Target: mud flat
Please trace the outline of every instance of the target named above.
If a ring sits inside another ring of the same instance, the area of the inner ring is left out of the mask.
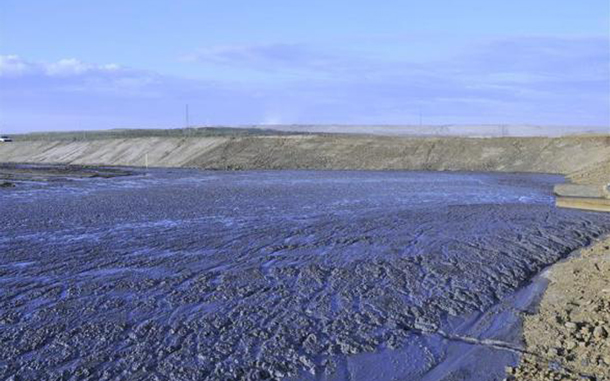
[[[452,173],[349,171],[252,171],[238,172],[155,169],[112,178],[86,178],[75,181],[28,182],[0,192],[0,379],[90,378],[95,379],[272,379],[291,378],[368,380],[373,373],[379,379],[503,379],[506,366],[516,366],[523,349],[519,329],[521,311],[527,311],[543,288],[536,280],[537,273],[610,231],[610,214],[555,208],[551,188],[562,176],[528,174]]]
[[[132,173],[124,169],[114,168],[90,167],[74,165],[40,165],[12,164],[4,163],[0,165],[0,187],[4,183],[15,187],[15,183],[36,181],[40,182],[59,181],[68,181],[72,179],[101,178],[110,178],[120,176],[128,176]]]

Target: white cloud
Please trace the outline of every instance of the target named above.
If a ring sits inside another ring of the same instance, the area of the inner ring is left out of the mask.
[[[22,59],[16,55],[0,55],[0,77],[16,76],[24,74],[32,69],[32,65]]]
[[[77,96],[99,96],[103,95],[126,99],[135,97],[146,98],[153,98],[162,96],[165,91],[164,84],[172,83],[172,80],[147,71],[128,68],[113,63],[107,64],[92,64],[73,58],[62,59],[54,62],[39,62],[26,60],[14,55],[0,56],[0,86],[4,86],[9,92],[9,97],[17,97],[17,93],[27,93],[38,92],[44,94],[73,94]]]
[[[71,58],[69,59],[63,59],[56,62],[44,65],[45,71],[48,75],[55,76],[61,76],[80,75],[89,71],[92,69],[92,66],[75,59]]]
[[[62,59],[55,62],[39,62],[27,61],[16,55],[0,55],[0,77],[14,77],[34,74],[39,75],[64,77],[77,76],[94,73],[116,73],[125,69],[115,63],[98,65],[86,63],[73,58]]]

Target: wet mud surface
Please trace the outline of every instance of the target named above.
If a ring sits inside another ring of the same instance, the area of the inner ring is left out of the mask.
[[[560,177],[544,175],[394,172],[212,172],[189,170],[134,170],[131,176],[80,179],[76,181],[24,182],[0,192],[0,378],[33,379],[346,379],[503,379],[505,366],[517,362],[521,344],[518,313],[536,293],[524,288],[541,270],[610,230],[610,214],[555,209],[551,190]]]
[[[79,179],[104,178],[110,178],[122,176],[129,176],[134,174],[126,169],[72,165],[34,165],[22,164],[0,163],[0,188],[5,184],[11,184],[4,187],[15,186],[15,182],[47,182],[52,181],[67,182]]]

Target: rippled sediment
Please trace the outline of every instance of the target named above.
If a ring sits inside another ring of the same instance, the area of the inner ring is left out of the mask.
[[[447,358],[447,338],[436,337],[434,331],[459,330],[457,322],[486,311],[510,297],[542,269],[610,229],[610,217],[602,214],[555,209],[551,194],[552,184],[560,180],[558,176],[460,173],[283,171],[230,173],[181,170],[156,170],[127,177],[46,184],[23,184],[0,193],[0,377],[18,375],[27,378],[92,375],[96,378],[148,377],[196,379],[285,377],[291,375],[329,377],[344,371],[345,360],[355,356],[411,348],[407,375],[422,377]]]

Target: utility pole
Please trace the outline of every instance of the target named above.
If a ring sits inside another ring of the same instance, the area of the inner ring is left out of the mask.
[[[501,125],[501,135],[502,137],[506,137],[507,135],[507,126],[505,125]]]
[[[185,114],[185,118],[186,128],[188,128],[190,124],[189,121],[189,106],[190,105],[186,104]]]

